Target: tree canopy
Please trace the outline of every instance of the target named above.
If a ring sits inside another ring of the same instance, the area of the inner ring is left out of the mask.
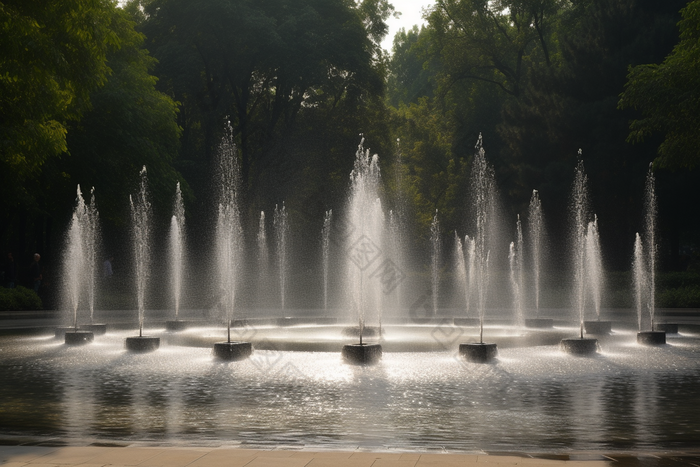
[[[658,147],[658,157],[654,163],[660,167],[673,168],[694,168],[700,163],[700,83],[700,1],[694,0],[681,10],[682,19],[679,23],[680,33],[680,41],[661,64],[649,64],[630,67],[626,87],[620,98],[619,105],[622,109],[631,107],[640,111],[643,117],[632,121],[628,141],[641,142],[655,132],[659,132],[664,135],[664,140]]]

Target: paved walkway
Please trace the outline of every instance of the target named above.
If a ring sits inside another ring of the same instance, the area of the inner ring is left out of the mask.
[[[69,466],[92,467],[113,466],[166,467],[442,467],[496,466],[555,467],[616,467],[649,466],[659,467],[672,466],[700,466],[700,454],[683,456],[643,455],[606,455],[591,453],[574,454],[561,456],[546,456],[554,459],[529,456],[473,454],[393,453],[355,451],[320,451],[262,450],[231,448],[183,447],[145,447],[141,446],[109,447],[86,446],[80,447],[0,446],[0,464],[4,467],[65,467]]]
[[[363,452],[359,451],[341,452],[274,450],[259,450],[230,448],[180,447],[94,447],[0,446],[0,461],[3,467],[39,467],[62,466],[99,467],[105,466],[174,467],[436,467],[440,466],[453,467],[484,466],[494,465],[505,466],[560,466],[607,467],[616,464],[615,460],[599,455],[583,455],[587,460],[553,460],[528,457],[455,454],[387,453]]]

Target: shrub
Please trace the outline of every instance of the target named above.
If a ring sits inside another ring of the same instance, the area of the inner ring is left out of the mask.
[[[22,286],[18,286],[13,289],[0,288],[0,311],[17,311],[42,310],[42,302],[38,295],[32,290]]]

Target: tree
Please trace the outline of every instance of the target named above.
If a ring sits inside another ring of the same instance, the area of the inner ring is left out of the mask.
[[[485,0],[438,0],[428,19],[435,32],[435,45],[443,63],[445,76],[449,83],[461,80],[478,80],[493,84],[509,95],[516,97],[521,95],[529,68],[540,61],[548,66],[552,65],[552,28],[565,2],[558,0],[501,0],[493,2]]]
[[[179,174],[172,165],[179,148],[180,129],[177,124],[177,106],[171,98],[155,89],[157,78],[149,73],[155,66],[156,61],[143,46],[145,37],[134,29],[135,24],[122,9],[116,7],[112,13],[111,28],[118,38],[120,46],[110,48],[106,57],[111,73],[105,85],[91,93],[91,109],[85,113],[82,119],[68,125],[68,154],[59,162],[57,172],[66,191],[72,195],[76,184],[81,184],[84,190],[95,186],[102,220],[112,227],[124,225],[127,221],[125,206],[128,202],[128,195],[133,192],[141,166],[147,166],[150,190],[153,196],[156,213],[160,213],[169,221],[176,181],[181,181],[184,193],[191,199],[191,193]],[[56,196],[65,200],[71,198]]]
[[[102,0],[11,0],[0,3],[0,166],[2,193],[5,205],[17,205],[21,200],[32,202],[32,197],[24,184],[35,179],[44,162],[66,150],[66,122],[77,119],[90,107],[90,92],[104,84],[109,71],[106,61],[107,48],[118,45],[118,39],[110,28],[109,15],[114,6]]]
[[[641,111],[642,117],[631,121],[628,142],[641,142],[653,133],[658,132],[664,135],[664,140],[659,146],[655,166],[669,168],[694,168],[700,163],[700,75],[700,0],[694,0],[681,10],[682,19],[679,23],[680,40],[673,50],[660,64],[630,66],[625,91],[620,95],[619,108],[632,108]]]
[[[377,39],[383,32],[382,21],[390,11],[385,1],[365,1],[358,5],[344,0],[268,0],[264,1],[238,0],[154,0],[144,4],[145,19],[142,28],[149,39],[149,47],[160,62],[156,73],[161,77],[160,88],[182,104],[179,122],[183,129],[183,159],[197,161],[203,153],[204,164],[198,164],[202,181],[208,177],[208,165],[219,140],[225,117],[231,119],[238,142],[244,186],[255,185],[261,171],[281,162],[272,159],[279,153],[277,147],[290,132],[301,113],[312,112],[325,102],[335,106],[344,98],[363,99],[370,94],[381,94],[383,83],[377,55]]]

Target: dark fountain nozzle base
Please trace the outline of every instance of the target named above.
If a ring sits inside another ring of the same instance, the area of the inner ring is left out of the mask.
[[[80,325],[79,329],[91,332],[96,335],[102,335],[106,334],[107,328],[107,324],[99,323],[90,324]]]
[[[65,345],[77,346],[91,343],[94,339],[94,335],[92,331],[78,330],[71,331],[65,331]]]
[[[597,335],[609,335],[612,331],[612,326],[611,321],[584,321],[584,329],[586,334]]]
[[[637,343],[645,345],[661,345],[666,344],[666,333],[663,331],[644,331],[637,333]]]
[[[552,328],[554,323],[552,322],[555,320],[548,318],[530,318],[525,320],[525,326],[528,328],[542,329],[547,328]]]
[[[135,336],[133,337],[127,337],[125,341],[126,349],[132,352],[136,352],[143,353],[150,352],[154,351],[158,349],[160,344],[160,337],[144,336]]]
[[[588,355],[596,353],[598,350],[598,340],[593,338],[566,338],[561,340],[560,345],[561,350],[572,355]]]
[[[459,354],[468,361],[474,363],[487,363],[492,360],[497,356],[497,344],[493,343],[466,343],[459,345]]]
[[[379,344],[369,343],[371,344],[364,343],[359,344],[347,344],[342,347],[341,355],[346,362],[357,364],[369,364],[376,363],[382,356],[382,346]]]
[[[251,342],[230,342],[226,341],[224,342],[219,342],[214,344],[213,351],[214,356],[219,359],[229,361],[236,361],[246,359],[252,354],[253,348]]]

